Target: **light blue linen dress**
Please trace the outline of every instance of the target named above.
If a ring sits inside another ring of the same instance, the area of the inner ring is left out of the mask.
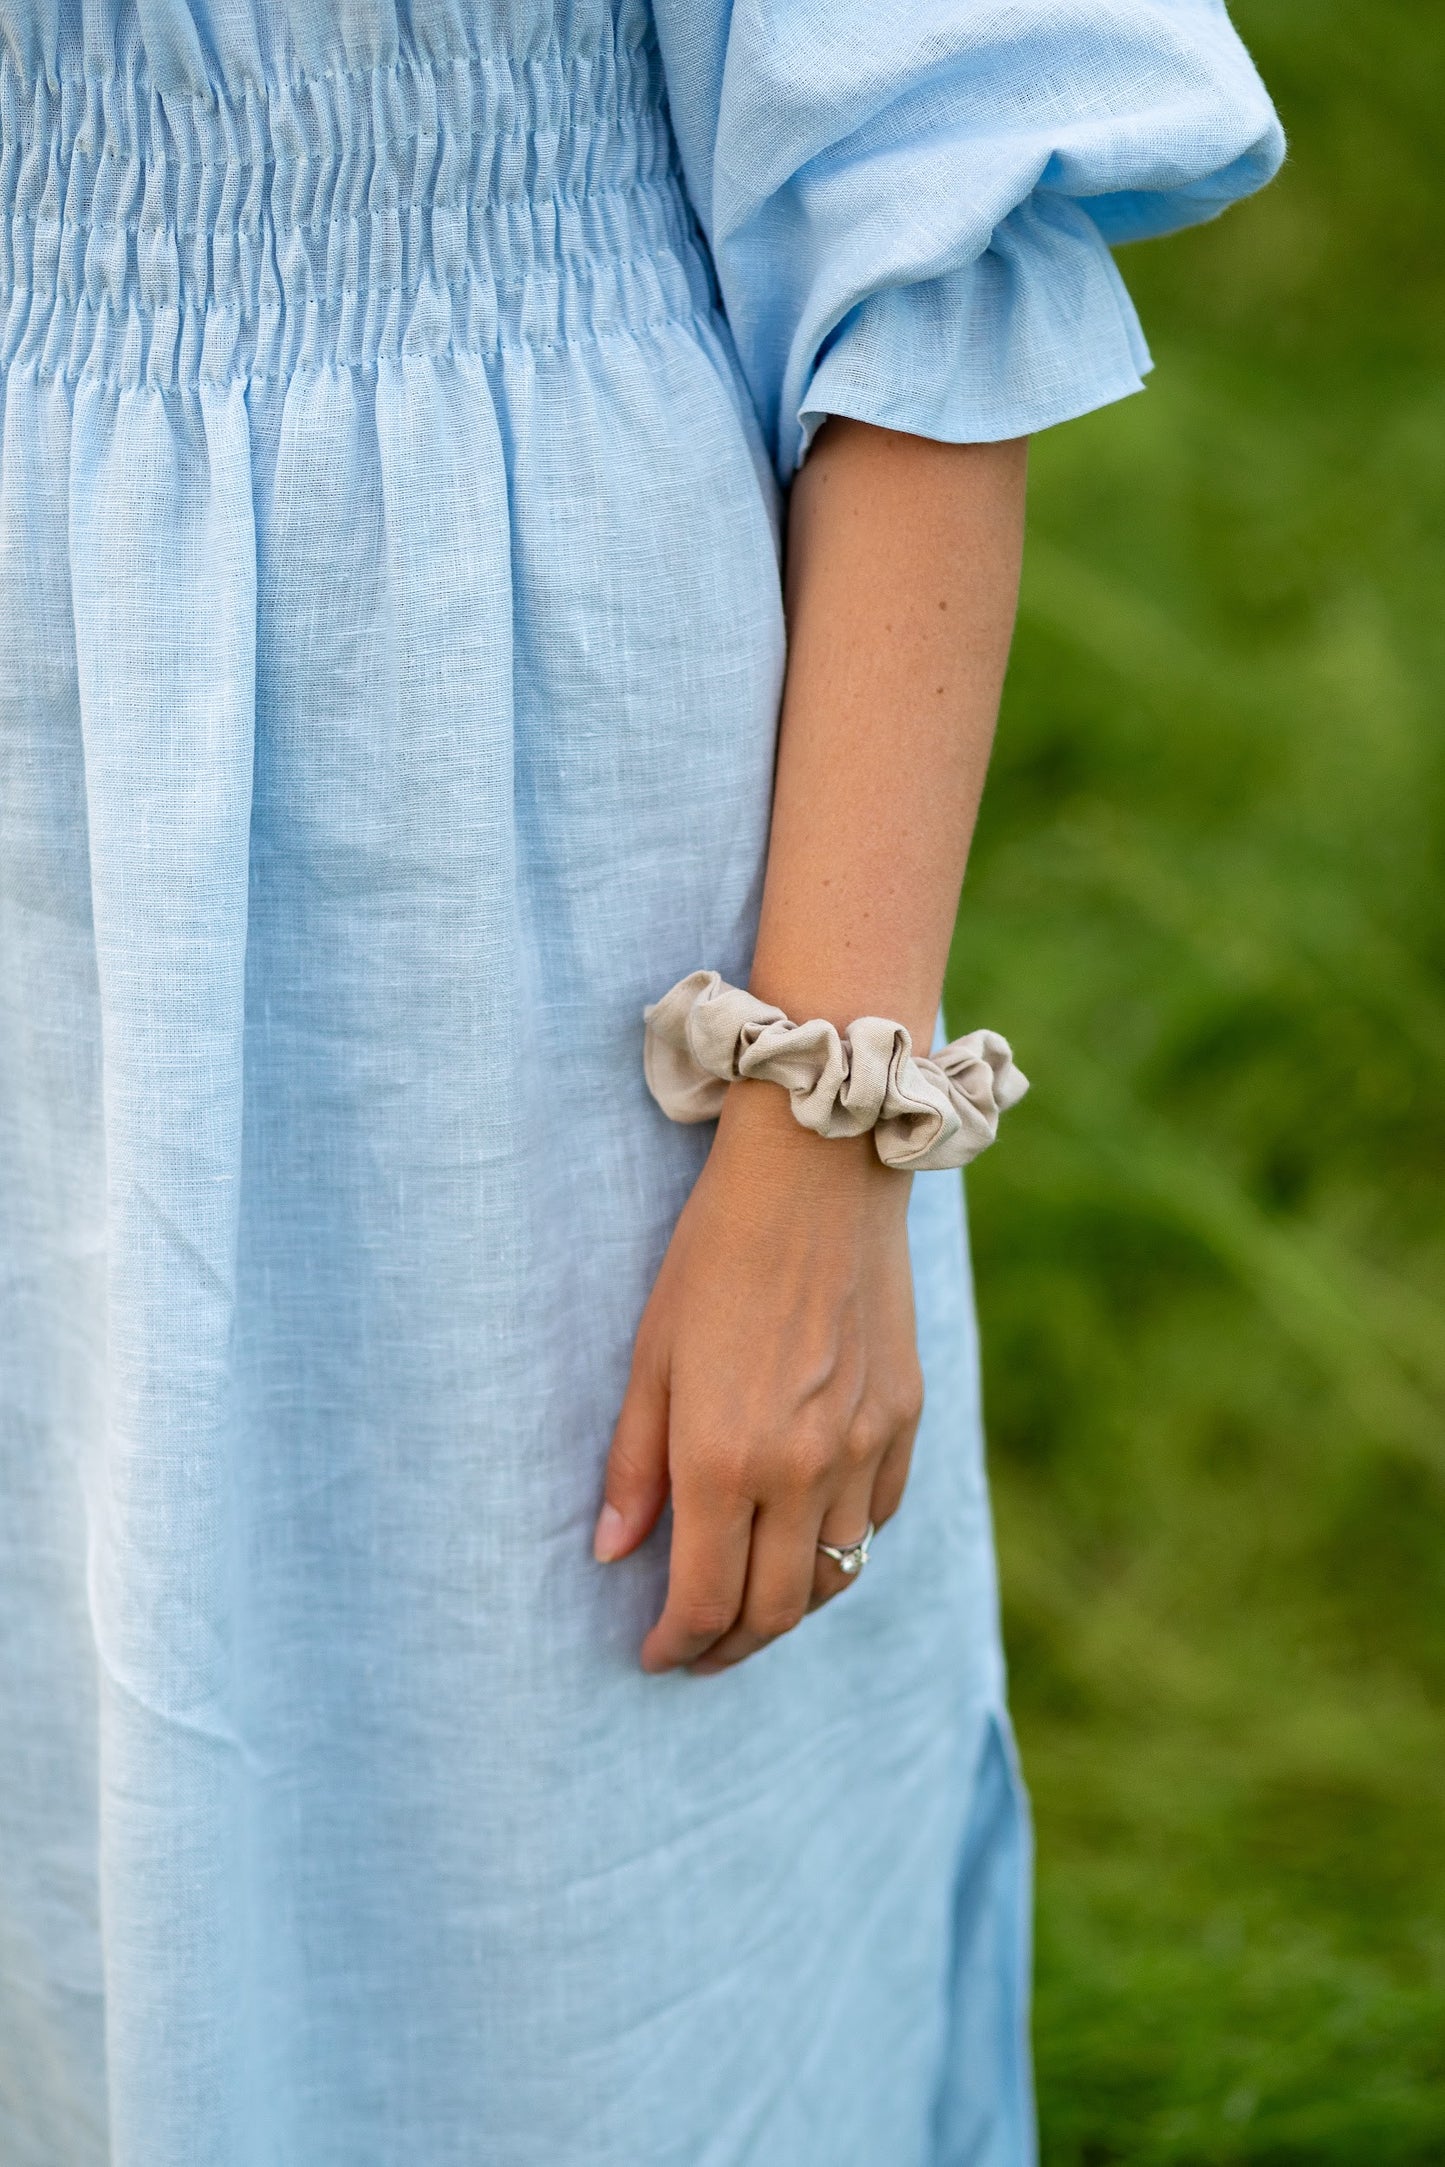
[[[1148,357],[1106,244],[1204,217],[1268,177],[1281,147],[1266,95],[1213,0],[88,0],[84,0],[0,0],[0,2162],[29,2167],[1022,2167],[1033,2153],[1026,2036],[1028,1831],[1005,1716],[959,1182],[919,1177],[910,1219],[928,1400],[910,1493],[856,1589],[730,1676],[645,1678],[635,1652],[664,1592],[667,1527],[624,1566],[594,1566],[588,1543],[636,1318],[708,1136],[667,1125],[640,1076],[640,1009],[689,967],[745,973],[759,897],[783,642],[776,548],[781,486],[830,411],[960,440],[1028,432],[1137,387]]]

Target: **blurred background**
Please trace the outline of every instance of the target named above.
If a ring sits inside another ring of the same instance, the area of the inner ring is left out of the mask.
[[[1445,911],[1445,268],[1438,149],[1445,15],[1437,0],[1235,0],[1233,14],[1278,102],[1293,149],[1281,180],[1213,226],[1121,256],[1158,364],[1146,394],[1038,440],[1024,600],[996,762],[965,893],[949,986],[950,1018],[1005,1027],[1036,1090],[970,1179],[1012,1692],[1039,1841],[1036,2044],[1046,2167],[1445,2163]]]

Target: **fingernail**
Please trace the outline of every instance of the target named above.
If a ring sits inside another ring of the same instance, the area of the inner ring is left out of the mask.
[[[625,1547],[627,1528],[622,1514],[609,1503],[605,1503],[601,1510],[594,1534],[594,1555],[599,1562],[611,1562],[621,1555]]]

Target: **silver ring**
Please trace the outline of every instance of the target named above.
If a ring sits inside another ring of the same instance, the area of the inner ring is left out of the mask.
[[[834,1560],[843,1574],[849,1577],[856,1577],[867,1562],[870,1544],[876,1532],[874,1523],[870,1519],[862,1537],[853,1543],[841,1546],[819,1541],[816,1548]]]

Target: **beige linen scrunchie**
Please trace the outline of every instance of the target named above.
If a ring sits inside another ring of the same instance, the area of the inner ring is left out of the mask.
[[[844,1138],[872,1130],[878,1157],[890,1168],[907,1171],[963,1167],[994,1141],[1000,1114],[1017,1103],[1029,1088],[1005,1040],[993,1031],[977,1030],[947,1044],[933,1056],[915,1056],[906,1027],[873,1015],[856,1018],[842,1034],[823,1018],[795,1025],[780,1009],[722,981],[717,971],[698,969],[645,1009],[644,1072],[650,1092],[669,1119],[690,1124],[718,1117],[730,1082],[744,1077],[778,1083],[788,1091],[796,1120],[825,1138]]]

